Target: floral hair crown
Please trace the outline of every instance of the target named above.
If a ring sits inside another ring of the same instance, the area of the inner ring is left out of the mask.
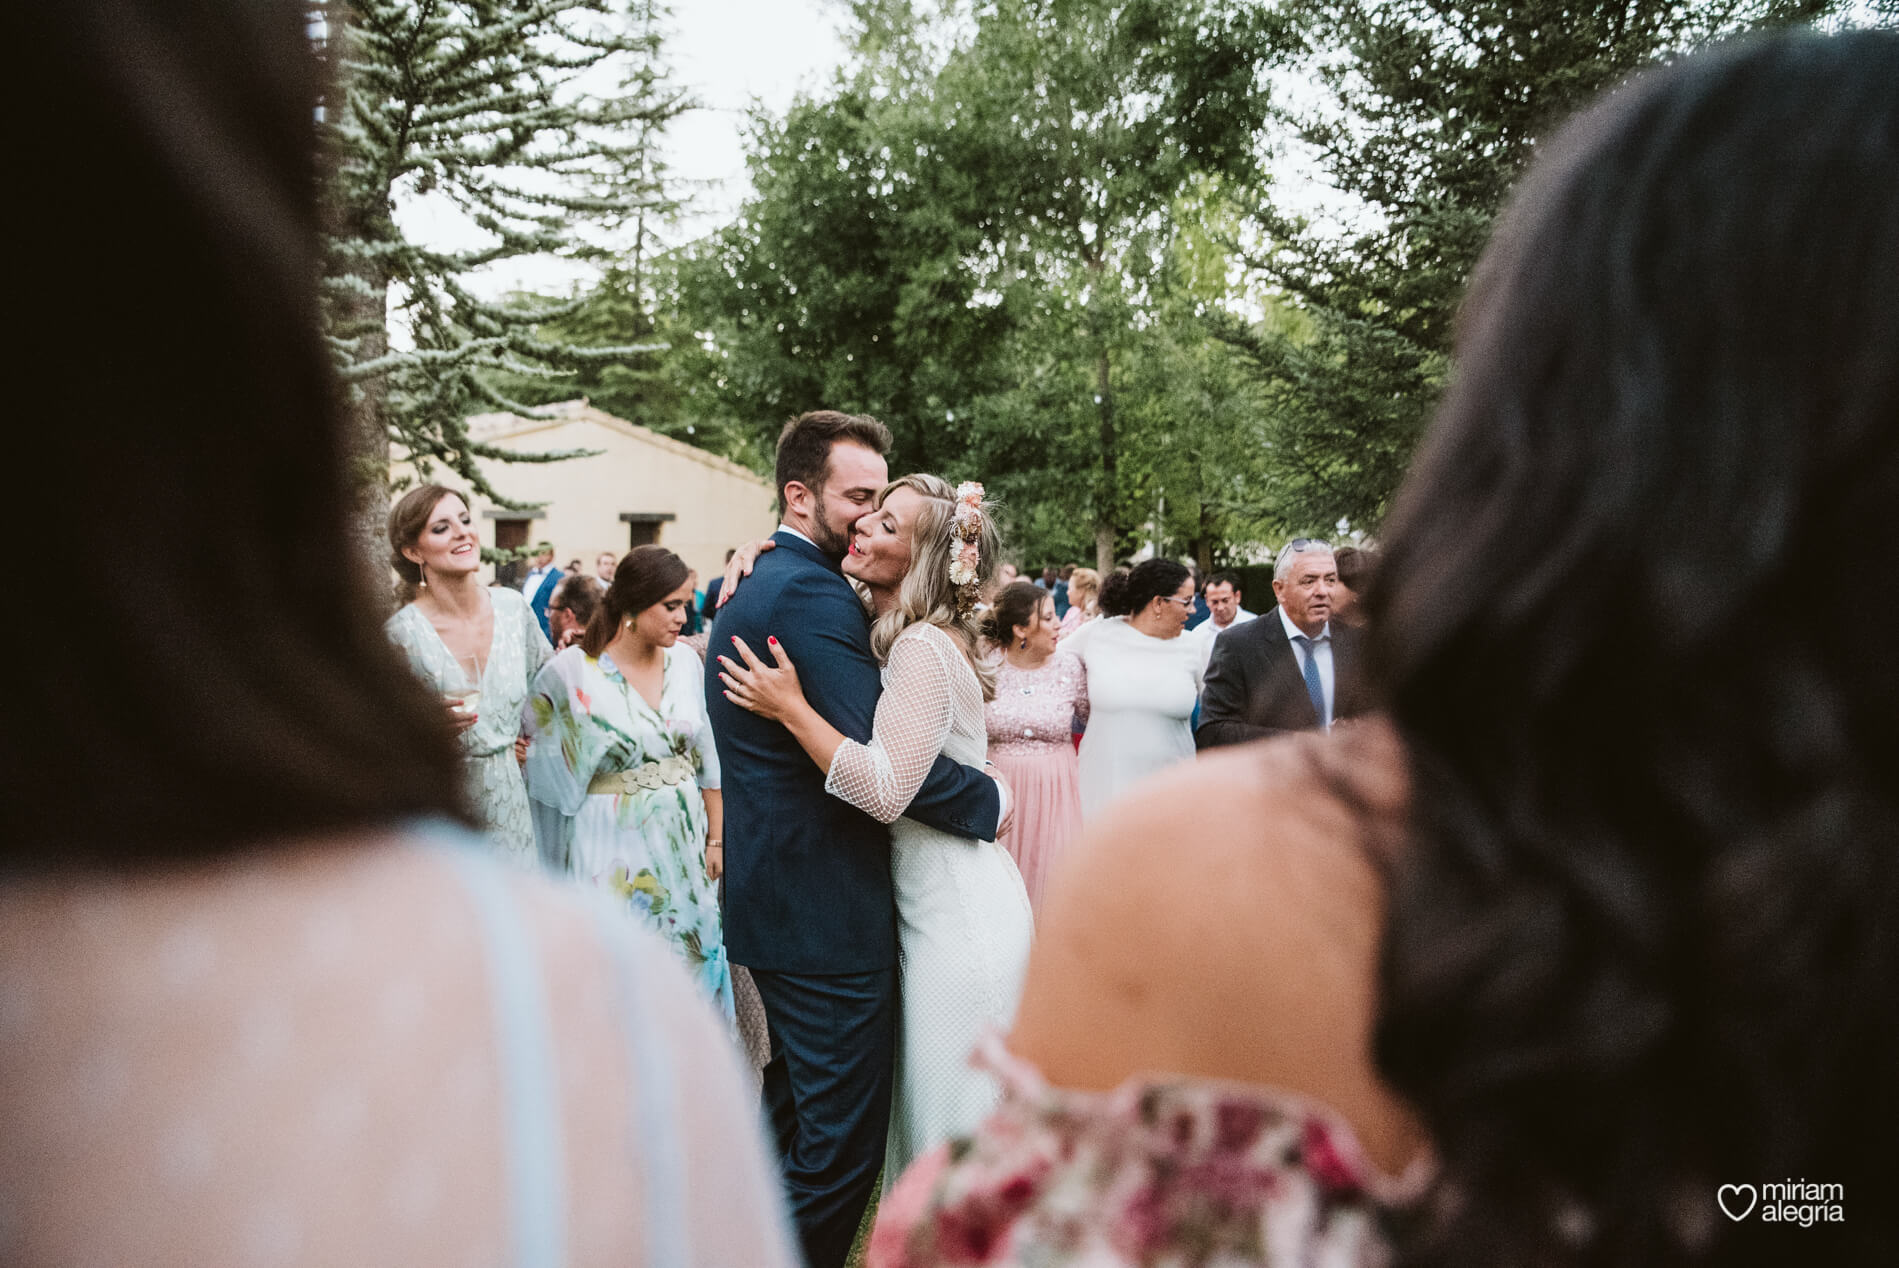
[[[949,580],[957,588],[956,609],[959,618],[966,618],[975,608],[978,598],[977,588],[980,560],[979,544],[983,521],[984,487],[980,482],[967,481],[957,485],[955,510],[951,531],[953,549],[949,566]]]

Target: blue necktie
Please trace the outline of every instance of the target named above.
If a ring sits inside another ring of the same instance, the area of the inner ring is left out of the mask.
[[[1328,726],[1328,721],[1323,685],[1316,659],[1316,642],[1303,634],[1294,638],[1304,649],[1304,681],[1321,728]]]

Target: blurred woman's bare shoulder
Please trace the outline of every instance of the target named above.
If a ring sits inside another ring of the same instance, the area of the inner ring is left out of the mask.
[[[1106,1089],[1142,1073],[1171,1072],[1269,1085],[1317,1098],[1347,1115],[1379,1161],[1397,1167],[1416,1151],[1419,1136],[1408,1115],[1376,1078],[1370,1052],[1384,893],[1381,857],[1396,837],[1406,789],[1401,749],[1385,724],[1366,720],[1328,735],[1299,734],[1219,751],[1152,780],[1091,825],[1052,878],[1022,1004],[1009,1046],[1062,1085]]]
[[[489,1262],[507,1235],[511,1113],[550,1115],[548,1164],[566,1173],[571,1210],[595,1213],[586,1235],[623,1258],[641,1244],[648,1141],[628,1137],[638,1097],[668,1104],[680,1130],[663,1162],[691,1179],[684,1192],[738,1198],[755,1219],[721,1221],[708,1208],[684,1211],[711,1262],[790,1264],[771,1174],[749,1115],[749,1083],[721,1029],[667,950],[620,917],[547,879],[512,870],[461,833],[431,828],[315,836],[161,871],[22,879],[0,887],[0,999],[37,1000],[25,1038],[0,1052],[0,1115],[11,1127],[0,1154],[0,1196],[13,1209],[36,1209],[27,1261],[114,1262],[101,1248],[141,1237],[169,1262],[236,1262],[261,1210],[288,1221],[313,1262]],[[157,1158],[160,1183],[196,1182],[161,1221],[144,1207],[111,1200],[148,1182]],[[544,1083],[523,1062],[535,1052],[549,1063]],[[423,1218],[434,1201],[457,1211],[453,1220]],[[539,1087],[556,1089],[544,1105],[518,1099]],[[640,1051],[637,1028],[664,1038]]]

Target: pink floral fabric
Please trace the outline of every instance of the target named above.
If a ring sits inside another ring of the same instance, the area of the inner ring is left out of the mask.
[[[1002,1104],[974,1135],[921,1158],[883,1199],[867,1257],[868,1268],[1019,1264],[1104,1268],[1140,1265],[1296,1265],[1328,1268],[1375,1266],[1390,1262],[1390,1223],[1424,1188],[1422,1167],[1397,1181],[1376,1171],[1341,1118],[1321,1105],[1264,1087],[1189,1078],[1132,1080],[1110,1094],[1057,1089],[991,1037],[977,1060],[997,1074],[1005,1087]]]

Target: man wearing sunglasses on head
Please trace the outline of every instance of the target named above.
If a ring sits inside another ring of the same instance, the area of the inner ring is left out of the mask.
[[[1215,640],[1206,675],[1195,745],[1201,749],[1240,743],[1289,730],[1329,729],[1335,721],[1366,711],[1357,676],[1359,648],[1357,631],[1330,622],[1338,576],[1332,546],[1320,539],[1296,538],[1281,550],[1275,564],[1273,586],[1279,607],[1258,619],[1231,627]]]

